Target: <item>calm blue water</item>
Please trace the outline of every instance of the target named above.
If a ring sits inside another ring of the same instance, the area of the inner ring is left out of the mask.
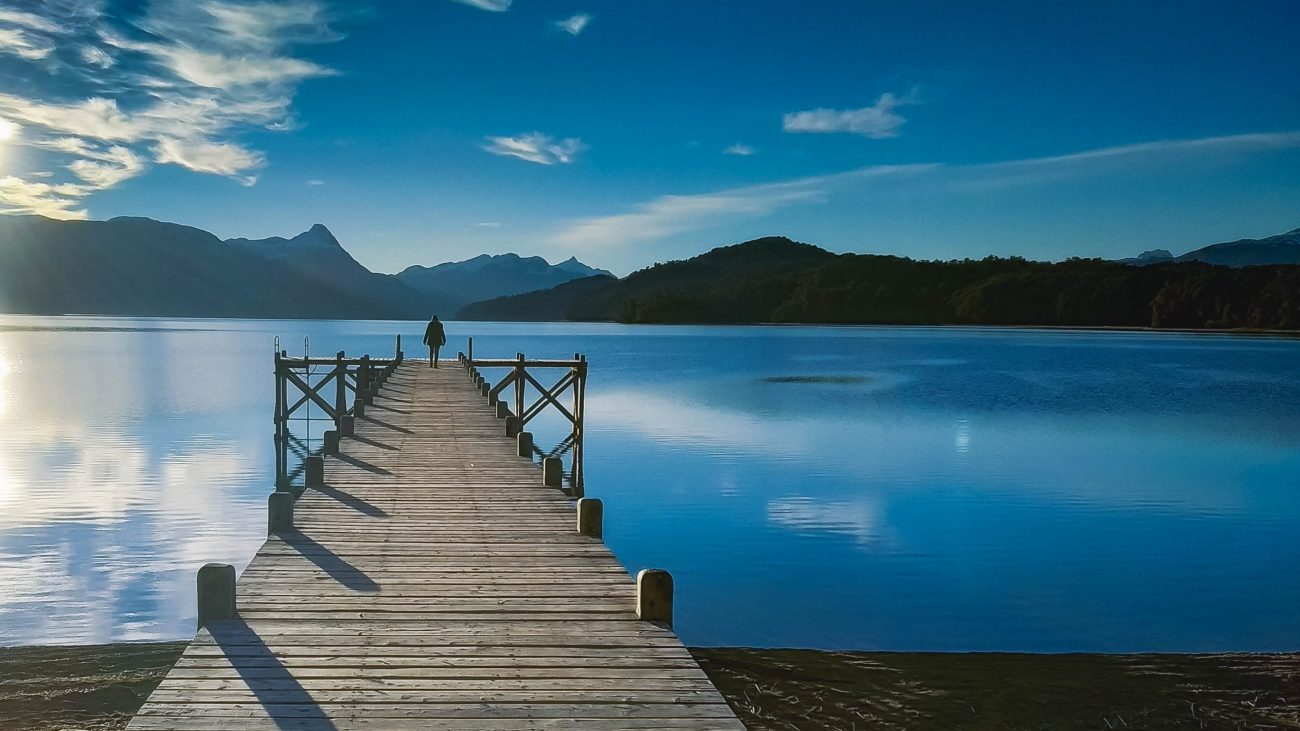
[[[908,650],[1136,651],[1300,650],[1300,341],[1169,334],[1088,333],[929,328],[723,328],[449,323],[453,352],[472,334],[479,356],[566,356],[581,350],[589,355],[587,493],[606,500],[606,540],[630,569],[668,567],[678,582],[677,630],[689,644],[788,646]],[[160,320],[4,317],[0,319],[0,645],[188,637],[193,629],[193,572],[207,560],[246,565],[264,536],[266,494],[273,489],[271,350],[276,335],[295,354],[310,335],[313,353],[389,353],[397,331],[415,348],[423,323]]]

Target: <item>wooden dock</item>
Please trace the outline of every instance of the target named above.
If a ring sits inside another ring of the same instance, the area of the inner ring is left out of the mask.
[[[424,362],[394,360],[374,401],[345,426],[338,444],[298,498],[272,498],[272,533],[238,581],[234,597],[225,598],[220,585],[234,569],[207,566],[200,574],[200,631],[128,727],[135,731],[204,731],[258,729],[744,729],[672,630],[647,620],[666,607],[638,603],[672,600],[636,582],[597,536],[579,534],[573,501],[560,490],[543,484],[542,470],[506,435],[505,422],[455,360],[433,370]],[[600,516],[587,511],[585,531],[600,535]]]

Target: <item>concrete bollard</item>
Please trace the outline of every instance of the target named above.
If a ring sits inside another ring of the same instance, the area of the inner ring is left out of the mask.
[[[324,461],[322,456],[318,455],[313,455],[305,458],[304,463],[305,483],[307,487],[315,487],[324,485]]]
[[[673,579],[668,571],[660,569],[644,569],[637,574],[636,612],[639,619],[664,626],[671,629],[673,622]]]
[[[517,416],[511,415],[506,417],[504,425],[505,427],[505,436],[508,438],[516,438],[518,434],[522,431],[522,420]]]
[[[577,501],[577,529],[579,534],[599,539],[603,539],[603,504],[600,499],[590,498],[582,498]]]
[[[495,401],[495,413],[497,418],[504,419],[511,415],[508,403],[501,401]]]
[[[527,458],[531,461],[533,458],[533,436],[531,432],[521,431],[517,436],[517,456]]]
[[[198,628],[202,629],[211,621],[233,619],[236,615],[236,578],[234,566],[226,564],[209,563],[200,568],[197,575],[197,584]]]
[[[340,432],[335,430],[328,430],[323,433],[323,453],[330,455],[337,455],[340,450]]]
[[[543,484],[548,487],[562,488],[563,468],[561,459],[557,457],[547,457],[542,460],[543,480]]]
[[[286,491],[276,491],[271,494],[268,501],[268,536],[281,531],[293,530],[293,514],[294,498],[292,494]]]
[[[344,415],[340,418],[339,431],[340,438],[353,436],[355,433],[355,415]]]

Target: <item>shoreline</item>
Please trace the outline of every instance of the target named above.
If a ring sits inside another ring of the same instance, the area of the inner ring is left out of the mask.
[[[1300,729],[1300,653],[1138,654],[915,653],[742,648],[689,648],[693,655],[749,729],[875,728],[884,729],[1027,728],[1124,728],[1178,729],[1229,728]],[[186,642],[141,642],[101,645],[0,647],[0,727],[10,731],[50,731],[73,728],[88,731],[119,731],[170,668]]]

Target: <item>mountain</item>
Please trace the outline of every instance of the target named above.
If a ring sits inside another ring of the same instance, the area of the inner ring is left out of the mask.
[[[1149,251],[1146,267],[1096,259],[1071,259],[1058,263],[991,257],[978,260],[920,261],[902,257],[861,254],[836,254],[781,238],[765,238],[717,249],[691,259],[655,265],[620,280],[589,278],[541,292],[477,303],[465,309],[465,316],[478,319],[527,320],[557,317],[573,320],[613,320],[632,323],[733,323],[956,324],[1186,328],[1300,329],[1300,266],[1278,265],[1235,268],[1196,261],[1171,261]]]
[[[512,253],[498,255],[481,255],[464,261],[445,263],[430,267],[412,266],[395,275],[398,281],[416,291],[445,298],[448,303],[447,309],[453,311],[465,305],[483,300],[547,289],[571,280],[600,275],[610,276],[609,272],[587,266],[574,257],[553,266],[541,257],[521,257]]]
[[[226,240],[225,244],[287,267],[310,280],[353,296],[385,302],[396,311],[411,317],[428,317],[429,313],[454,309],[453,303],[437,291],[417,291],[393,276],[371,272],[352,257],[324,225],[317,223],[308,230],[290,239],[275,237],[254,240],[239,238]]]
[[[766,322],[794,284],[792,277],[799,271],[835,258],[829,251],[781,237],[768,237],[716,249],[687,260],[663,263],[638,271],[621,280],[609,278],[581,280],[583,284],[517,297],[502,298],[481,302],[463,310],[463,316],[478,319],[533,320],[542,312],[562,312],[565,319],[598,321],[613,320],[636,322]]]
[[[1300,264],[1300,227],[1288,232],[1260,239],[1246,239],[1209,245],[1175,257],[1167,250],[1161,249],[1145,252],[1135,259],[1122,259],[1122,263],[1144,265],[1166,261],[1188,262],[1194,261],[1231,267],[1240,267],[1285,264]]]
[[[462,308],[456,316],[459,320],[557,321],[569,320],[569,310],[577,301],[589,297],[598,291],[617,282],[616,278],[606,273],[568,281],[549,289],[502,297],[470,304]]]
[[[143,218],[117,218],[106,221],[59,221],[36,216],[0,216],[0,310],[7,313],[195,317],[351,318],[389,318],[410,315],[382,298],[344,289],[303,274],[287,262],[264,258],[238,246],[231,246],[201,229]]]

